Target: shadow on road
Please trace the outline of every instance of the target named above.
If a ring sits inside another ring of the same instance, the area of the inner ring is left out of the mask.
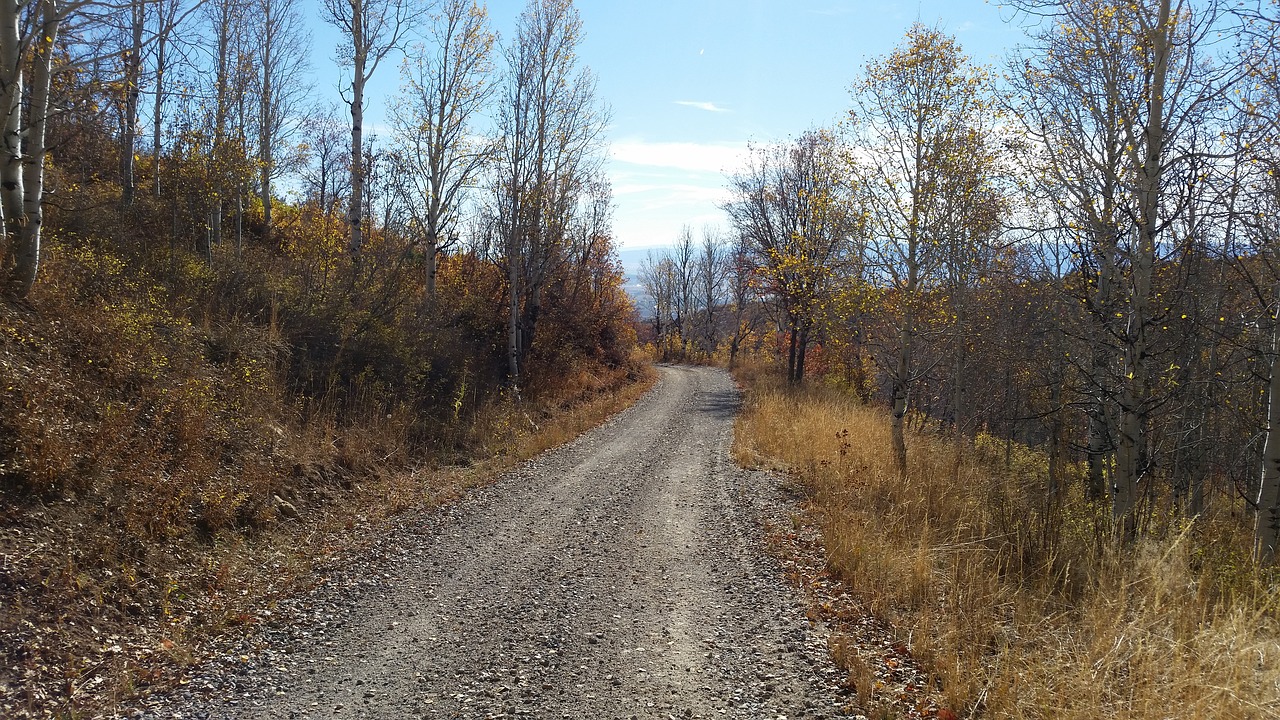
[[[705,413],[716,419],[731,419],[736,415],[741,406],[741,399],[739,393],[732,391],[704,391],[696,394],[694,400],[696,409],[700,412]]]

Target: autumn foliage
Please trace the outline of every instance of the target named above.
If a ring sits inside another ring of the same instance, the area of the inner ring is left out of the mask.
[[[81,691],[89,682],[120,697],[162,676],[165,663],[195,658],[209,634],[248,618],[250,609],[304,583],[310,563],[343,544],[339,537],[398,510],[449,498],[472,476],[436,470],[486,464],[496,457],[520,457],[580,429],[558,419],[587,403],[584,418],[595,418],[645,372],[632,361],[632,307],[624,292],[611,238],[601,233],[583,254],[556,249],[518,401],[507,393],[506,274],[483,250],[460,246],[440,256],[434,296],[424,289],[424,259],[410,237],[370,220],[359,256],[348,252],[345,221],[331,197],[275,201],[268,237],[260,203],[245,196],[243,213],[227,212],[220,237],[210,235],[206,213],[211,163],[198,144],[178,143],[160,156],[162,194],[140,193],[130,210],[118,209],[112,143],[102,129],[70,116],[52,132],[64,140],[47,170],[60,192],[46,214],[46,242],[40,277],[26,301],[0,300],[0,553],[6,558],[0,576],[6,611],[0,615],[0,715],[21,708],[66,708],[95,701]],[[138,654],[108,652],[105,633],[131,638],[143,629],[166,639]],[[145,163],[139,173],[139,187],[154,186]]]
[[[769,315],[780,340],[765,357],[796,386],[797,365],[810,380],[787,392],[768,373],[744,372],[749,398],[740,436],[743,460],[782,468],[800,480],[826,546],[828,568],[873,616],[889,621],[961,715],[1028,718],[1270,717],[1276,713],[1278,576],[1274,561],[1280,518],[1280,317],[1277,313],[1277,44],[1274,2],[1248,9],[1217,2],[1015,2],[1010,3],[1028,31],[1000,86],[942,30],[914,24],[895,51],[868,62],[852,88],[852,109],[835,142],[850,216],[860,219],[840,239],[859,262],[827,265],[838,281],[826,284],[805,331],[796,325],[785,285],[760,283],[754,301]],[[771,271],[772,224],[753,221],[757,204],[785,218],[800,193],[756,167],[730,180],[730,213],[758,273]],[[810,222],[781,235],[794,241],[818,233]],[[820,257],[796,258],[820,269]]]

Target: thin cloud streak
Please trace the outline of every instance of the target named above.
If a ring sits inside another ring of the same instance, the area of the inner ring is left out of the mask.
[[[640,140],[623,140],[612,143],[610,155],[614,161],[640,166],[665,168],[693,172],[720,174],[740,167],[747,151],[747,143],[721,144],[708,144],[669,142],[647,142]]]
[[[731,110],[719,106],[712,102],[696,101],[680,100],[673,103],[685,107],[689,107],[709,112],[718,113],[729,113]]]

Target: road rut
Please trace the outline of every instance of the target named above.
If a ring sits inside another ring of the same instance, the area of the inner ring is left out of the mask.
[[[660,383],[635,406],[573,442],[526,463],[445,513],[424,513],[396,543],[399,557],[354,591],[321,593],[309,601],[313,623],[268,632],[256,660],[192,683],[166,706],[152,707],[148,715],[222,718],[788,718],[834,716],[842,703],[836,670],[825,653],[825,633],[806,619],[803,599],[786,584],[776,563],[763,552],[763,518],[785,518],[787,507],[770,475],[737,469],[728,455],[739,394],[727,374],[711,368],[662,367]]]

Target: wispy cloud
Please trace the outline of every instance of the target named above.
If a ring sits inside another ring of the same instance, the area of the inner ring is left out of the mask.
[[[712,102],[694,101],[681,100],[673,103],[682,106],[689,107],[709,112],[722,113],[731,112],[729,109],[721,107]]]
[[[725,201],[730,193],[723,185],[671,184],[662,186],[623,185],[615,189],[615,197],[632,196],[627,202],[636,207],[651,209],[666,207],[681,207],[705,205],[714,207]]]
[[[616,140],[611,145],[608,169],[617,203],[614,221],[615,236],[625,248],[672,243],[685,223],[697,227],[710,223],[725,223],[725,217],[721,207],[729,198],[724,173],[740,170],[747,158],[748,142],[655,142],[635,136]]]
[[[615,161],[641,166],[663,168],[692,172],[721,173],[737,169],[741,164],[747,148],[746,143],[725,143],[705,144],[681,142],[650,142],[632,139],[616,141],[612,144],[610,154]]]
[[[819,8],[809,9],[809,13],[815,15],[831,17],[840,17],[848,15],[853,12],[853,8],[843,4],[836,4],[830,6]]]

